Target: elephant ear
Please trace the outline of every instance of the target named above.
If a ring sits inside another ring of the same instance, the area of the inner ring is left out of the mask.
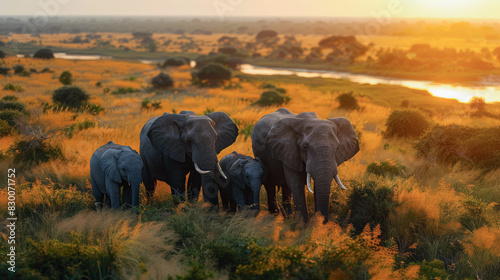
[[[214,128],[217,133],[217,137],[215,145],[217,155],[224,149],[234,143],[238,135],[238,128],[232,120],[226,113],[220,111],[216,112],[205,114],[216,123],[215,124]]]
[[[123,182],[120,173],[118,169],[118,165],[117,163],[123,151],[113,149],[109,149],[104,152],[102,156],[99,160],[99,164],[101,168],[104,172],[105,176],[109,178],[113,181],[119,183]]]
[[[246,159],[239,159],[233,163],[229,170],[229,174],[231,182],[238,186],[241,190],[245,189],[245,179],[244,167],[247,161]]]
[[[151,126],[147,135],[150,140],[153,147],[168,156],[172,159],[179,162],[185,162],[186,158],[185,155],[186,153],[184,144],[181,139],[181,132],[184,122],[188,115],[170,114],[164,114],[156,119]]]
[[[295,171],[299,172],[303,171],[304,167],[302,160],[300,156],[300,151],[297,142],[297,134],[294,130],[294,126],[297,122],[297,118],[283,118],[275,123],[271,128],[266,139],[266,147],[271,153],[272,158],[280,161],[288,167]]]
[[[337,166],[348,160],[354,156],[359,150],[359,144],[356,133],[353,126],[349,120],[345,118],[340,117],[334,118],[327,119],[334,124],[333,127],[334,132],[339,140],[339,144],[336,153],[335,152]]]

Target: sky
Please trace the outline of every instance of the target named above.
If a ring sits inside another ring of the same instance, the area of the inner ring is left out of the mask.
[[[364,17],[390,16],[397,18],[477,18],[500,19],[500,0],[140,0],[131,1],[127,0],[0,0],[0,15],[7,16],[16,15],[35,16],[41,14],[52,16],[85,15],[106,16],[104,15],[166,16],[241,17]]]

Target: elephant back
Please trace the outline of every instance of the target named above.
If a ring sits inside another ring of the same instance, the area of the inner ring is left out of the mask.
[[[285,108],[281,108],[276,111],[272,113],[263,116],[255,125],[251,136],[252,142],[252,146],[255,157],[256,156],[262,157],[265,152],[265,144],[267,136],[272,126],[278,121],[284,118],[297,116],[298,115],[291,112]]]

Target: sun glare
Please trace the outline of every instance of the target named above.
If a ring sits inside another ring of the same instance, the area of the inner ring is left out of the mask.
[[[480,0],[475,1],[467,0],[442,0],[438,1],[432,0],[418,0],[417,3],[423,5],[433,8],[448,8],[452,9],[457,8],[462,8],[467,6],[476,5],[480,2],[482,1]]]

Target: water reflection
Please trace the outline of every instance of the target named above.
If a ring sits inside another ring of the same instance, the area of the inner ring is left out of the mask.
[[[416,89],[426,90],[433,95],[439,97],[456,99],[462,102],[467,102],[474,96],[484,97],[487,102],[500,102],[500,86],[457,86],[449,84],[436,83],[430,81],[408,80],[373,76],[343,72],[315,70],[297,69],[288,69],[261,67],[247,64],[243,64],[240,69],[243,73],[255,75],[295,75],[301,77],[315,77],[341,79],[346,79],[354,82],[372,84],[370,85],[383,84],[400,85],[406,87]]]

